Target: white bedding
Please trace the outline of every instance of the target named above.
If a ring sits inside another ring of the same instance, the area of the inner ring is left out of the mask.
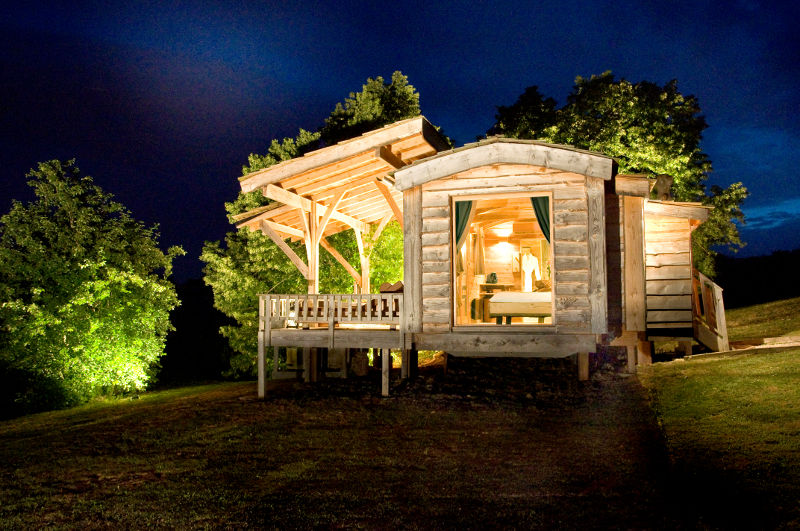
[[[497,303],[526,303],[551,302],[551,291],[529,292],[514,292],[506,291],[504,292],[498,292],[491,297],[490,302]]]

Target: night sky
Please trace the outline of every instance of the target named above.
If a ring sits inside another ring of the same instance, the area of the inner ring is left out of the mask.
[[[661,84],[677,78],[681,92],[697,96],[709,124],[701,146],[715,165],[709,185],[743,181],[752,194],[745,204],[744,257],[800,247],[800,179],[796,176],[800,154],[800,47],[800,2],[731,1],[724,9],[719,2],[540,2],[448,3],[426,2],[156,2],[43,2],[0,8],[0,150],[4,173],[0,185],[0,212],[7,212],[12,198],[31,199],[24,175],[41,160],[76,158],[79,167],[144,221],[161,225],[162,245],[182,244],[189,254],[175,263],[178,280],[201,276],[198,256],[204,240],[220,240],[228,229],[222,202],[235,199],[241,167],[250,152],[263,153],[272,138],[296,135],[297,128],[316,129],[336,104],[371,77],[401,70],[420,93],[423,113],[461,146],[492,126],[496,105],[509,105],[531,84],[563,103],[577,75],[586,77],[608,70],[631,81],[649,80]]]

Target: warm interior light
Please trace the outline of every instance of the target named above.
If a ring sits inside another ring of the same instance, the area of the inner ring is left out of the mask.
[[[497,237],[501,238],[506,238],[512,234],[513,230],[513,223],[507,222],[493,227],[492,230]]]

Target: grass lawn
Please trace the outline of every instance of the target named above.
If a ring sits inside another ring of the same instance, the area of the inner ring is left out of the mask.
[[[748,528],[800,527],[800,350],[792,349],[781,352],[710,356],[654,365],[640,377],[651,392],[666,440],[673,466],[675,489],[684,492],[688,522],[694,520],[715,527]],[[773,331],[788,330],[792,326],[768,328]],[[777,308],[786,307],[787,303],[772,303]]]
[[[725,311],[730,341],[764,337],[800,336],[800,298],[794,298]]]

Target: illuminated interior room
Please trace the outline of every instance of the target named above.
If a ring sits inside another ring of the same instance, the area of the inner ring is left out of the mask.
[[[454,201],[455,273],[455,325],[532,325],[553,324],[551,240],[550,196],[515,195],[485,196]]]

